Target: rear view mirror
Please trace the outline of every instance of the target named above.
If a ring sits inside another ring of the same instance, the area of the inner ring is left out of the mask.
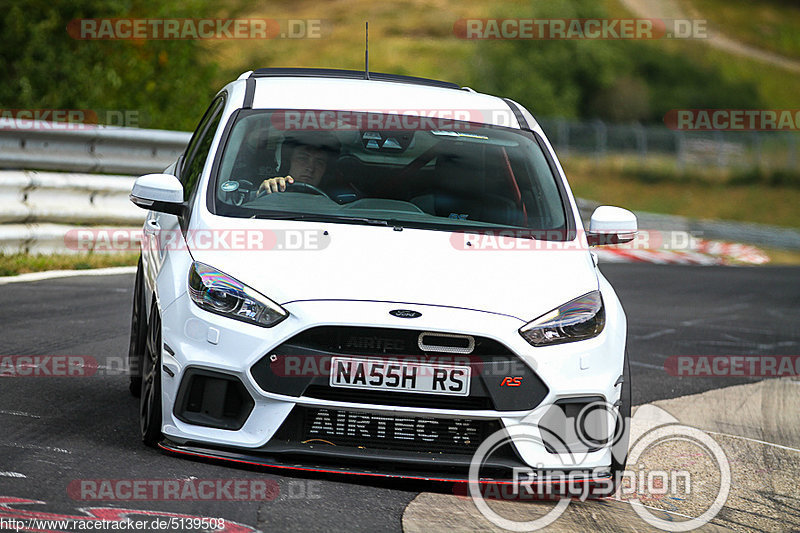
[[[595,209],[591,216],[587,238],[589,246],[605,245],[612,244],[619,244],[629,242],[633,240],[638,232],[638,228],[636,216],[628,210],[612,206],[601,206]]]
[[[183,198],[184,193],[182,184],[176,177],[168,174],[150,174],[139,177],[135,180],[130,197],[131,201],[136,205],[142,208],[181,216],[184,211],[185,205]]]

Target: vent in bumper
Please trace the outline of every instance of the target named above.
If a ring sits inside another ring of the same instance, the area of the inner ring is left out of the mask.
[[[602,397],[592,397],[570,398],[559,400],[549,407],[539,422],[540,429],[543,441],[548,452],[552,454],[561,453],[581,453],[597,451],[608,445],[610,437],[606,420],[607,410],[607,405]]]
[[[242,427],[252,411],[255,403],[239,379],[233,376],[205,370],[190,368],[184,374],[177,396],[173,412],[178,419],[189,424],[236,431]]]

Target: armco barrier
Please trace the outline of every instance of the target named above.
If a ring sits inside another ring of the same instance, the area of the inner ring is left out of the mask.
[[[76,227],[71,225],[31,223],[27,224],[6,224],[0,225],[0,253],[12,254],[16,253],[47,254],[65,254],[81,252],[85,253],[85,249],[78,249],[73,245],[67,243],[74,242],[69,239],[70,234],[74,234]],[[115,227],[115,229],[126,231],[130,236],[142,231],[140,226],[132,227]]]
[[[131,204],[128,198],[135,175],[159,172],[173,163],[185,149],[191,134],[186,132],[30,121],[16,121],[14,128],[0,127],[0,168],[13,170],[0,171],[0,252],[62,253],[71,251],[65,246],[64,235],[77,225],[114,225],[141,227],[146,212]],[[121,175],[93,175],[88,173],[125,174]]]
[[[25,129],[0,129],[0,168],[72,171],[76,174],[22,170],[0,170],[0,253],[23,251],[40,253],[69,252],[63,238],[66,232],[78,225],[93,225],[141,227],[146,212],[130,204],[128,197],[136,175],[161,171],[174,162],[183,151],[190,138],[191,133],[130,128],[111,128],[91,126],[69,129],[59,129],[48,123],[31,121]],[[800,230],[722,221],[693,220],[681,217],[638,212],[640,228],[689,231],[706,238],[764,245],[787,249],[800,249]],[[582,218],[587,222],[595,204],[578,198]],[[93,175],[88,172],[129,174],[125,175]]]
[[[145,211],[133,205],[128,199],[135,178],[130,176],[111,176],[25,171],[0,171],[0,253],[26,252],[31,253],[66,253],[71,251],[65,246],[64,235],[76,226],[105,225],[141,227],[145,216]]]
[[[20,128],[0,128],[0,168],[51,170],[98,173],[143,174],[160,171],[168,166],[182,154],[191,137],[191,133],[173,131],[87,125],[74,125],[70,127],[42,121],[28,121]]]
[[[0,224],[21,223],[96,224],[129,225],[142,224],[145,212],[129,202],[129,195],[135,178],[128,176],[106,176],[26,171],[0,171]]]

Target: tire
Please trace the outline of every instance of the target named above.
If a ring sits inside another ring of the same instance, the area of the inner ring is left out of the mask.
[[[142,380],[142,370],[141,366],[144,355],[147,332],[147,320],[146,303],[144,297],[144,288],[141,256],[140,255],[136,274],[132,309],[128,361],[128,367],[131,373],[129,388],[131,394],[135,397],[140,397]]]
[[[161,370],[161,324],[156,302],[151,307],[151,311],[144,356],[142,362],[141,390],[139,415],[140,421],[140,429],[142,441],[148,446],[155,447],[161,439],[162,407]]]

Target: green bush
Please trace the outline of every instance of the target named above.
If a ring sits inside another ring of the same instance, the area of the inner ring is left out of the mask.
[[[477,42],[469,75],[470,85],[477,90],[507,95],[533,110],[539,116],[554,116],[570,118],[599,118],[616,122],[627,121],[661,122],[668,110],[686,108],[755,108],[760,105],[757,88],[754,84],[725,78],[717,67],[696,63],[684,56],[668,52],[657,42],[626,40],[487,40]],[[593,0],[552,0],[547,2],[530,2],[522,5],[513,13],[505,12],[497,17],[550,18],[609,18],[602,4]]]
[[[207,51],[199,40],[77,40],[68,35],[67,24],[74,18],[187,18],[215,16],[218,4],[209,0],[187,0],[169,5],[157,0],[81,0],[59,1],[32,0],[24,2],[13,2],[0,11],[0,70],[5,74],[0,89],[0,107],[7,109],[79,109],[96,111],[102,122],[106,110],[135,111],[140,127],[193,130],[218,88],[212,83],[218,67],[206,57]]]
[[[766,185],[774,187],[787,187],[800,188],[800,171],[785,169],[776,169],[772,170],[760,168],[753,168],[733,173],[728,184],[737,185]]]

